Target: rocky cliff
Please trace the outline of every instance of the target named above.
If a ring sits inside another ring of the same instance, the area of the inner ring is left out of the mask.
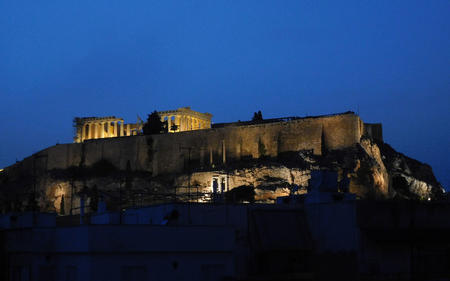
[[[308,150],[282,153],[275,158],[267,157],[229,162],[225,165],[205,168],[192,168],[189,172],[174,174],[154,176],[148,171],[133,171],[129,164],[125,170],[119,170],[115,164],[104,160],[87,167],[83,166],[72,166],[67,169],[55,169],[48,171],[40,171],[35,168],[18,163],[0,174],[0,206],[3,211],[34,209],[38,208],[44,211],[56,211],[62,214],[79,213],[80,198],[85,198],[86,206],[92,210],[96,209],[99,200],[106,201],[109,209],[117,209],[129,206],[144,205],[172,201],[197,201],[224,200],[236,202],[274,202],[276,197],[307,192],[308,181],[312,170],[329,170],[338,171],[338,181],[348,180],[348,190],[361,198],[399,198],[419,200],[429,200],[438,199],[443,193],[443,189],[434,176],[430,166],[401,154],[385,143],[362,137],[360,142],[344,149],[325,151],[319,156]],[[218,180],[217,188],[223,187],[224,196],[216,198],[211,194],[214,179]]]
[[[386,199],[396,198],[420,200],[439,199],[443,194],[444,190],[435,177],[430,166],[408,157],[396,151],[386,143],[374,141],[368,138],[363,138],[360,143],[345,149],[329,151],[320,156],[315,155],[309,151],[285,153],[275,159],[271,158],[260,159],[244,163],[236,163],[222,170],[220,174],[227,175],[231,186],[252,189],[254,194],[253,200],[261,202],[273,202],[278,196],[286,196],[293,193],[298,194],[306,193],[309,179],[312,170],[330,170],[338,172],[338,181],[348,178],[349,184],[348,191],[355,194],[360,198]],[[192,179],[198,182],[202,182],[203,178],[210,178],[215,172],[198,172],[192,174]],[[187,178],[181,178],[181,182],[185,182]]]

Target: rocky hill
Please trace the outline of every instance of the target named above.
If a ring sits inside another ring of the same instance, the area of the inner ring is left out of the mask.
[[[364,138],[358,143],[345,149],[326,151],[321,155],[315,155],[311,151],[285,152],[274,158],[266,157],[230,162],[225,165],[206,168],[192,168],[189,172],[165,175],[153,176],[149,171],[132,171],[130,167],[124,170],[118,169],[114,164],[104,160],[87,167],[83,166],[72,166],[67,169],[55,169],[48,171],[41,171],[20,162],[0,173],[0,207],[2,211],[25,210],[39,209],[43,211],[56,211],[62,214],[79,213],[80,198],[85,198],[86,206],[92,210],[96,210],[99,200],[104,200],[110,210],[129,206],[144,205],[172,201],[194,201],[203,202],[213,200],[223,200],[235,202],[274,202],[276,197],[307,192],[308,181],[312,170],[330,170],[337,171],[339,181],[348,180],[348,191],[354,193],[361,198],[399,198],[417,200],[431,200],[440,198],[443,193],[443,188],[436,179],[430,166],[401,154],[385,143]],[[212,188],[211,180],[215,177],[224,181],[224,195],[217,199],[211,194]]]

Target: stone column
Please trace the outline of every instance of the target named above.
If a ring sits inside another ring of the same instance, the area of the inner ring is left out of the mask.
[[[95,123],[91,123],[90,126],[90,130],[92,127],[91,135],[91,139],[95,139],[96,137],[96,125]]]
[[[113,126],[111,122],[108,122],[108,137],[113,137]]]
[[[96,123],[96,139],[100,138],[101,134],[101,127],[100,123]]]
[[[117,126],[117,122],[119,121],[115,121],[113,122],[114,124],[113,135],[114,137],[118,137],[119,135],[118,136]]]
[[[97,134],[97,138],[100,138],[101,136],[101,128],[102,130],[101,125],[100,123],[97,123],[97,128],[96,126]]]
[[[132,135],[131,134],[130,124],[126,124],[126,135],[128,136]]]
[[[171,117],[169,114],[167,121],[167,131],[170,132],[171,132],[171,128],[172,122]]]
[[[96,137],[96,125],[95,123],[91,123],[90,125],[91,133],[91,139],[95,139]]]
[[[87,123],[86,126],[87,127],[86,132],[86,138],[84,139],[90,139],[91,137],[90,138],[91,132],[91,124],[89,123]]]
[[[120,121],[119,126],[119,135],[121,138],[124,134],[124,130],[123,125],[124,121]]]
[[[101,122],[99,123],[100,127],[100,138],[104,138],[104,122]]]

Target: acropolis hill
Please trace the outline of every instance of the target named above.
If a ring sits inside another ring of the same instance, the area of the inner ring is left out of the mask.
[[[74,118],[75,132],[74,143],[56,145],[39,152],[5,169],[0,178],[1,206],[5,209],[14,209],[26,208],[30,198],[36,196],[40,209],[67,213],[76,211],[80,196],[92,201],[98,200],[99,195],[111,206],[128,206],[132,204],[150,204],[174,200],[203,202],[212,200],[218,194],[235,192],[233,199],[244,194],[251,194],[243,201],[273,202],[277,196],[305,193],[311,170],[327,169],[337,171],[340,181],[348,177],[350,191],[361,197],[388,198],[397,197],[420,199],[434,198],[442,194],[442,188],[435,178],[430,167],[396,152],[383,141],[381,125],[365,123],[354,112],[311,117],[292,117],[230,123],[211,124],[212,114],[200,113],[186,107],[175,110],[158,112],[161,120],[167,122],[169,130],[164,134],[142,135],[143,121],[126,125],[123,119],[114,117],[98,117]]]

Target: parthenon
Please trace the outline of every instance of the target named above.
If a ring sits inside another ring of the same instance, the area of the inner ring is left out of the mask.
[[[76,130],[75,133],[74,142],[82,142],[89,139],[93,139],[106,138],[126,136],[136,135],[142,128],[142,124],[125,124],[123,118],[117,118],[114,116],[110,116],[108,117],[90,117],[80,118],[78,117],[74,119],[74,126]]]
[[[137,135],[142,132],[143,122],[131,123],[125,124],[123,119],[112,116],[106,117],[76,117],[74,120],[75,133],[74,142],[79,143],[91,139],[109,138],[118,137]],[[190,109],[190,107],[185,107],[174,110],[164,111],[158,112],[163,122],[167,122],[168,128],[168,132],[172,133],[185,131],[211,128],[211,121],[212,115],[209,113],[201,113]]]

